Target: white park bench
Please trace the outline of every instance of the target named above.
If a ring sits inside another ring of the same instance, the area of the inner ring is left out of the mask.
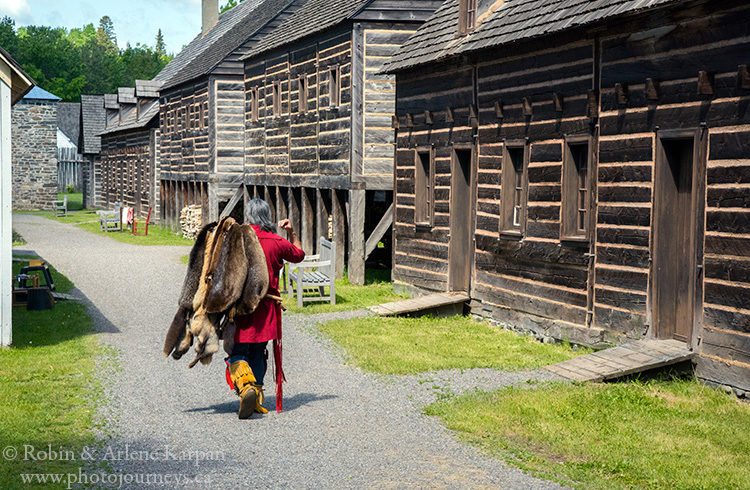
[[[67,210],[68,196],[64,195],[62,200],[54,200],[54,213],[56,217],[67,216]]]
[[[306,257],[302,263],[287,265],[287,290],[290,298],[292,298],[296,289],[298,307],[302,307],[304,302],[310,302],[329,301],[331,305],[335,304],[335,244],[321,237],[319,243],[319,254]],[[304,293],[317,292],[320,296],[304,296]],[[329,295],[325,296],[325,288],[329,288]]]

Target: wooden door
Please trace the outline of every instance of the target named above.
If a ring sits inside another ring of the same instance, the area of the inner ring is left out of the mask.
[[[696,278],[698,266],[698,240],[702,240],[702,232],[697,225],[702,222],[697,213],[703,213],[702,199],[696,188],[703,188],[698,183],[699,168],[701,164],[699,139],[694,137],[661,138],[657,139],[657,152],[654,170],[652,244],[652,268],[651,309],[653,331],[656,338],[675,339],[690,343],[693,329],[696,319]]]
[[[470,148],[454,149],[451,173],[450,216],[449,269],[449,290],[469,292],[472,274],[473,254],[474,249],[473,236],[473,220],[475,203],[473,197],[473,150]]]

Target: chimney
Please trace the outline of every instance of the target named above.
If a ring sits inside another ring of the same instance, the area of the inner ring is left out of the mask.
[[[218,0],[202,0],[202,36],[204,36],[217,24],[219,15]]]

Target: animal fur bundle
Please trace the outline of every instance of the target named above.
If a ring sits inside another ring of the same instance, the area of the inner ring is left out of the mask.
[[[223,338],[225,351],[231,352],[234,335],[234,316],[253,313],[267,293],[269,281],[267,264],[258,237],[249,225],[241,225],[229,217],[205,226],[200,232],[190,254],[187,272],[178,304],[178,310],[167,333],[163,350],[164,355],[179,359],[195,344],[196,357],[190,364],[191,369],[198,361],[204,364],[210,364],[213,355],[219,350],[219,339]]]

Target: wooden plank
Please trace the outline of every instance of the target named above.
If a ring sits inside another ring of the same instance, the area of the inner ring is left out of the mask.
[[[441,307],[459,304],[470,300],[469,295],[462,293],[437,293],[435,294],[378,305],[369,308],[372,312],[382,316],[390,316],[406,314],[436,309]]]
[[[391,226],[393,222],[393,211],[394,205],[392,202],[375,228],[370,236],[367,240],[365,246],[365,261],[375,249],[380,241]]]
[[[363,285],[365,277],[365,212],[366,190],[351,190],[349,194],[349,256],[348,271],[350,283],[356,285]]]
[[[244,186],[240,186],[230,200],[224,209],[218,219],[222,219],[230,215],[233,211],[237,204],[244,196],[245,191]]]

